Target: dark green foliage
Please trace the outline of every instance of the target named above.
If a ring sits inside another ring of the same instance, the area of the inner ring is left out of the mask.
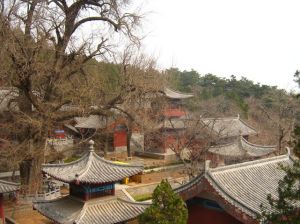
[[[286,174],[283,180],[280,180],[278,186],[278,198],[275,198],[268,194],[268,200],[272,211],[266,209],[266,207],[262,206],[262,219],[265,220],[265,223],[280,224],[300,224],[300,212],[299,208],[300,198],[300,187],[299,183],[300,177],[300,164],[298,160],[292,167],[280,167],[285,170]]]
[[[273,96],[282,94],[286,96],[286,92],[276,88],[278,87],[263,85],[259,84],[247,79],[248,78],[242,77],[238,80],[233,74],[230,78],[221,78],[216,76],[212,74],[207,74],[202,76],[194,70],[188,71],[181,71],[176,68],[172,68],[166,71],[170,78],[169,82],[172,88],[185,92],[192,92],[196,95],[193,99],[196,103],[200,100],[209,100],[215,98],[219,96],[223,96],[238,106],[241,111],[247,116],[249,107],[247,103],[247,99],[251,97],[256,99],[263,100],[262,104],[267,108],[272,108],[276,100]],[[188,106],[190,110],[193,110],[193,103],[189,102],[187,106]]]
[[[187,224],[188,213],[185,202],[180,198],[180,196],[173,192],[172,188],[167,180],[163,180],[156,188],[153,193],[152,201],[152,205],[148,208],[146,210],[139,218],[139,223],[144,224]]]

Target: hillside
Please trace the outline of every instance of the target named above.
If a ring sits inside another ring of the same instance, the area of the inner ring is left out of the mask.
[[[189,110],[196,114],[206,117],[224,117],[240,115],[245,121],[258,130],[259,134],[257,137],[253,137],[252,141],[257,143],[270,144],[278,144],[278,139],[283,137],[285,144],[291,140],[293,127],[292,127],[298,119],[294,120],[295,117],[299,119],[299,106],[297,97],[286,91],[275,86],[262,85],[254,82],[244,77],[238,79],[234,76],[227,78],[221,78],[212,74],[200,75],[196,70],[186,71],[181,71],[176,68],[165,70],[168,78],[168,84],[173,88],[185,92],[191,92],[196,96],[187,103]]]

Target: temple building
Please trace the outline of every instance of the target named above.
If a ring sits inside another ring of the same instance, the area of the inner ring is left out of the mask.
[[[174,154],[170,147],[174,148],[174,146],[178,140],[178,138],[184,138],[184,132],[186,128],[186,121],[188,118],[188,113],[185,107],[185,100],[193,97],[193,94],[187,94],[176,91],[168,88],[164,88],[164,96],[165,104],[161,114],[161,120],[157,128],[157,130],[152,133],[148,133],[145,137],[145,154],[151,154],[159,158],[163,158],[170,157]]]
[[[293,164],[293,160],[289,154],[267,158],[214,168],[210,168],[210,161],[206,161],[205,172],[196,177],[192,180],[174,190],[180,194],[187,203],[189,212],[189,224],[198,224],[201,220],[201,224],[259,224],[258,216],[262,213],[261,205],[265,205],[266,209],[270,209],[267,197],[270,194],[275,197],[278,195],[277,190],[279,180],[284,179],[285,173],[278,165],[289,166]]]
[[[1,224],[5,224],[6,223],[5,219],[4,208],[4,194],[18,191],[19,189],[19,184],[2,180],[0,180],[0,222]]]
[[[241,119],[239,115],[236,117],[214,118],[203,118],[202,121],[210,128],[214,131],[215,135],[219,137],[220,138],[220,142],[229,142],[233,139],[237,137],[242,136],[247,140],[249,139],[249,136],[256,135],[258,134],[256,130]]]
[[[77,161],[65,164],[43,164],[42,169],[43,173],[48,175],[56,179],[69,184],[69,195],[55,200],[41,201],[36,201],[33,206],[42,214],[57,223],[70,224],[95,224],[104,224],[125,223],[135,218],[142,213],[150,204],[133,202],[126,198],[120,198],[116,193],[115,184],[124,178],[139,174],[143,171],[143,166],[135,165],[129,165],[117,164],[102,158],[95,153],[93,149],[94,142],[90,140],[90,151]]]
[[[229,143],[212,146],[205,155],[205,159],[211,160],[213,164],[218,165],[222,165],[226,164],[227,165],[248,160],[252,160],[269,156],[277,151],[277,146],[275,145],[266,146],[254,144],[251,143],[241,136],[234,139]]]

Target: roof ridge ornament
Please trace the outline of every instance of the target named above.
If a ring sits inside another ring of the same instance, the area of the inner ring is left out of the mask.
[[[290,158],[291,154],[291,151],[289,147],[286,147],[288,157],[289,156]]]
[[[205,172],[209,171],[210,167],[211,160],[205,160],[205,171],[204,169]]]
[[[88,142],[89,144],[89,151],[92,151],[90,152],[94,151],[94,143],[95,143],[92,139]]]

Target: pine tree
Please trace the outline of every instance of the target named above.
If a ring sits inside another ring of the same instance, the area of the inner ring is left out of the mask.
[[[139,218],[139,222],[143,224],[187,224],[188,213],[187,208],[185,203],[172,189],[168,181],[164,179],[156,188],[153,193],[152,204]]]
[[[269,209],[265,206],[262,205],[262,219],[265,223],[280,224],[300,224],[300,160],[295,160],[292,166],[285,167],[281,166],[280,168],[284,170],[286,173],[285,177],[279,181],[277,190],[278,194],[276,198],[272,195],[268,195]],[[294,151],[295,155],[299,156],[300,154],[299,150],[300,142],[300,136],[299,127],[296,127],[294,131],[295,137],[295,143]]]

